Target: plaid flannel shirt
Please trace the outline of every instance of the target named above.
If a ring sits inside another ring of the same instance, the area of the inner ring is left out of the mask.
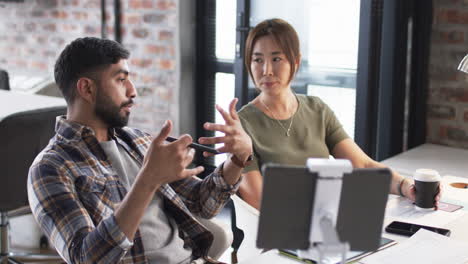
[[[140,233],[136,232],[134,240],[130,242],[117,224],[113,211],[123,199],[127,191],[112,166],[91,129],[76,123],[68,121],[63,117],[57,117],[56,134],[45,149],[38,155],[30,169],[28,180],[28,191],[30,206],[35,218],[63,258],[69,263],[147,263]],[[192,248],[194,257],[205,257],[213,241],[213,235],[194,219],[193,214],[208,218],[215,216],[236,191],[240,181],[234,185],[228,185],[220,174],[218,169],[203,180],[193,177],[162,186],[158,191],[164,196],[164,206],[166,213],[175,219],[186,245]],[[137,130],[126,127],[111,130],[110,134],[136,160],[141,164],[152,139],[149,135]]]

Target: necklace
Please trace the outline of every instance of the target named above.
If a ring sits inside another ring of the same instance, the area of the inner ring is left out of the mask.
[[[260,98],[260,101],[262,104],[273,117],[278,123],[286,133],[286,136],[288,137],[290,136],[290,132],[293,122],[293,118],[294,120],[295,113],[292,115],[290,123],[288,128],[286,130],[286,128],[273,113],[265,103]]]

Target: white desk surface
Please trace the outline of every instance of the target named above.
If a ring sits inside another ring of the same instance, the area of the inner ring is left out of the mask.
[[[48,107],[59,106],[64,106],[67,104],[63,98],[39,95],[27,94],[11,91],[0,90],[0,120],[9,115],[14,113]]]
[[[468,150],[433,144],[424,144],[382,161],[386,165],[402,174],[406,176],[411,176],[416,169],[423,168],[429,168],[437,170],[442,176],[447,175],[451,175],[468,178]]]
[[[387,205],[386,214],[383,227],[395,220],[401,220],[426,225],[438,226],[450,229],[452,231],[451,238],[462,241],[468,242],[468,199],[468,189],[458,189],[450,186],[450,182],[463,182],[468,183],[468,150],[459,149],[443,146],[431,144],[425,144],[418,147],[383,161],[383,163],[398,171],[406,176],[411,176],[414,171],[419,168],[429,168],[437,170],[443,176],[444,190],[442,201],[463,205],[465,207],[453,213],[441,211],[429,211],[424,212],[418,211],[407,200],[390,194]],[[269,263],[286,264],[301,263],[280,255],[274,250],[244,261],[240,264],[255,263]],[[398,241],[406,240],[407,237],[398,235],[390,234],[383,231],[382,236]]]

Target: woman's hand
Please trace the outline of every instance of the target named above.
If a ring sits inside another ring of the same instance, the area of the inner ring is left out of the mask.
[[[416,198],[416,191],[414,183],[414,181],[406,179],[403,184],[404,184],[402,187],[402,191],[405,197],[409,199],[414,202],[415,202]],[[439,202],[441,198],[443,191],[443,184],[441,183],[440,182],[438,194],[434,197],[435,202],[435,206],[434,209],[437,210],[439,205]]]

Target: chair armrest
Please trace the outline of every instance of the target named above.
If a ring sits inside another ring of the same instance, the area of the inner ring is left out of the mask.
[[[32,213],[30,207],[28,206],[24,206],[19,208],[8,212],[7,215],[9,217],[15,217],[24,215]]]

